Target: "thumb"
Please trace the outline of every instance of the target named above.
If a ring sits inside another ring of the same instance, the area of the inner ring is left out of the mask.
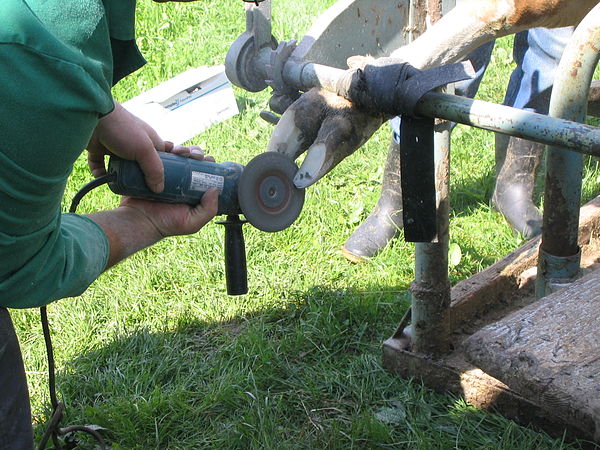
[[[211,188],[202,196],[200,204],[194,207],[191,212],[192,216],[198,225],[202,226],[207,223],[217,214],[218,208],[218,200],[219,192],[216,188]]]

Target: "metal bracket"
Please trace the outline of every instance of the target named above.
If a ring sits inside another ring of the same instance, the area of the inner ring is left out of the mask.
[[[277,40],[271,35],[271,7],[270,0],[266,0],[258,5],[247,3],[246,8],[246,31],[239,36],[230,47],[225,59],[225,68],[228,79],[237,86],[251,92],[258,92],[266,88],[267,84],[261,73],[261,50],[266,49],[270,52],[277,47]]]
[[[296,40],[286,42],[281,42],[273,52],[271,52],[269,64],[267,64],[266,69],[267,78],[266,82],[273,90],[269,105],[274,112],[281,114],[300,96],[300,92],[292,88],[284,82],[283,75],[284,65],[296,47]]]

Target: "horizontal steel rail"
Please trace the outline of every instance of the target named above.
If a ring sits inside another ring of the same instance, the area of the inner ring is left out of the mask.
[[[416,105],[416,113],[422,116],[439,118],[495,132],[519,137],[549,145],[557,145],[577,152],[600,157],[600,127],[592,126],[480,100],[476,100],[453,95],[429,91]],[[315,86],[334,92],[336,83],[343,74],[344,70],[322,65],[288,60],[284,66],[283,73],[283,80],[295,89],[305,91]]]

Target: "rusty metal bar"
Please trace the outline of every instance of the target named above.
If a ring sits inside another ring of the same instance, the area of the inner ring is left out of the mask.
[[[583,164],[582,156],[556,144],[547,146],[547,153],[542,240],[538,264],[538,275],[536,285],[536,296],[541,297],[553,292],[553,284],[561,285],[574,280],[578,276],[580,261],[580,250],[578,244],[578,232]],[[594,8],[578,26],[565,50],[560,62],[554,83],[549,112],[549,116],[560,117],[578,122],[585,122],[589,91],[594,71],[599,61],[600,35],[600,5]]]

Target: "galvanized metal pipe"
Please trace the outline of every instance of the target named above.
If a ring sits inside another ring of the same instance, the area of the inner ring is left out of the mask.
[[[600,128],[555,117],[551,117],[498,104],[432,92],[425,95],[416,107],[417,113],[427,116],[439,117],[483,129],[535,141],[548,145],[552,144],[561,146],[577,152],[596,156],[600,156]]]
[[[435,154],[437,210],[437,231],[438,241],[434,243],[415,243],[415,278],[410,288],[411,296],[411,348],[413,352],[430,355],[441,355],[449,351],[450,335],[448,315],[451,298],[451,287],[448,275],[449,219],[449,198],[450,122],[437,122],[434,136]]]
[[[437,92],[426,93],[416,106],[416,113],[423,116],[440,118],[496,132],[519,137],[549,145],[558,145],[582,153],[600,156],[600,128],[587,125],[555,117],[548,116],[488,102]],[[337,81],[344,72],[343,70],[317,64],[288,60],[284,66],[283,80],[298,90],[307,90],[313,87],[318,87],[334,92]]]
[[[434,156],[436,207],[437,242],[415,244],[415,275],[410,287],[411,297],[411,351],[427,355],[442,355],[450,352],[450,330],[448,316],[451,299],[451,287],[448,275],[449,219],[450,204],[449,200],[450,166],[451,124],[447,121],[436,119],[434,127]],[[418,35],[418,31],[425,31],[426,9],[422,3],[420,7],[413,3],[411,10],[409,29],[411,34],[410,42]],[[454,92],[453,88],[445,86],[438,91],[443,92]]]
[[[449,121],[436,120],[434,138],[434,158],[435,162],[437,243],[415,243],[415,277],[410,287],[411,299],[411,351],[427,355],[442,355],[450,352],[450,322],[448,318],[451,288],[448,276],[448,254],[450,219],[450,139],[451,125]],[[420,29],[423,30],[424,16],[417,19],[411,18],[412,23],[422,21]],[[420,8],[420,12],[426,11],[433,13],[433,9]],[[419,8],[412,8],[413,15],[419,13]],[[435,21],[437,17],[431,17]]]
[[[582,156],[554,143],[547,147],[547,153],[542,240],[538,262],[538,275],[536,283],[536,296],[541,297],[551,293],[553,284],[563,284],[574,279],[578,274],[580,262],[580,250],[578,244],[578,233],[583,163]],[[585,120],[588,97],[591,81],[600,56],[600,5],[597,5],[586,17],[576,29],[562,56],[554,83],[549,112],[550,116],[581,122]]]

